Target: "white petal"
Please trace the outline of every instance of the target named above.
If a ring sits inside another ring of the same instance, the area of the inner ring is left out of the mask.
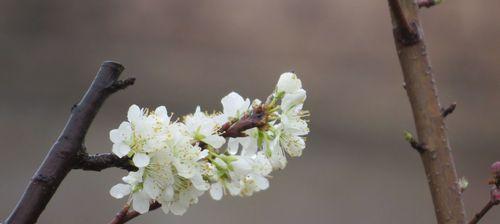
[[[212,184],[210,189],[210,193],[211,197],[215,200],[220,200],[222,198],[223,194],[223,188],[221,183],[219,182],[215,182],[217,183]]]
[[[174,190],[173,186],[167,186],[163,193],[162,197],[163,197],[162,199],[166,201],[172,201],[174,197]]]
[[[150,199],[148,197],[144,192],[140,191],[135,193],[132,196],[132,201],[133,199],[132,205],[133,209],[141,214],[147,213],[149,210],[150,203]]]
[[[239,145],[239,139],[235,138],[229,138],[228,141],[228,146],[227,144],[228,149],[227,150],[231,155],[235,155],[238,151]]]
[[[303,104],[306,98],[306,91],[302,89],[300,89],[293,93],[289,94],[285,94],[285,96],[283,97],[281,105],[282,109],[286,111],[287,110],[291,109],[293,107]]]
[[[167,214],[170,212],[170,205],[166,204],[167,203],[162,203],[162,204],[161,208],[164,213]]]
[[[287,93],[291,93],[296,91],[302,88],[301,80],[297,78],[296,74],[289,72],[285,73],[284,73],[281,75],[277,84],[277,90],[279,91],[283,91]]]
[[[211,135],[204,138],[203,141],[204,142],[208,144],[217,149],[221,147],[225,142],[225,138],[217,135]]]
[[[157,107],[155,110],[155,115],[160,116],[167,116],[168,118],[168,112],[165,106],[159,106],[161,107]]]
[[[132,189],[130,185],[126,184],[118,183],[120,184],[117,184],[110,189],[110,193],[112,197],[119,199],[124,197],[125,196],[130,194]]]
[[[239,157],[238,160],[235,161],[230,164],[234,167],[234,172],[238,173],[243,175],[251,171],[251,167],[252,168],[249,162],[245,159],[241,157]]]
[[[187,205],[183,203],[177,202],[173,202],[170,208],[171,212],[175,215],[183,215],[187,210],[188,205]]]
[[[193,185],[197,190],[204,191],[208,190],[210,186],[209,185],[202,177],[201,174],[197,173],[199,174],[193,176],[191,179],[191,181]]]
[[[204,158],[208,156],[209,152],[209,150],[202,150],[199,154],[197,159],[195,160],[197,161]]]
[[[153,199],[155,199],[160,195],[161,191],[161,190],[158,185],[152,178],[146,178],[143,184],[143,190]]]
[[[248,140],[243,147],[242,154],[242,155],[246,156],[255,155],[258,149],[258,144],[257,139],[250,137],[248,137]]]
[[[131,150],[131,148],[129,146],[122,143],[115,143],[112,148],[112,152],[119,157],[122,158],[122,157],[127,155]]]
[[[144,167],[148,165],[150,161],[150,157],[147,155],[143,153],[136,153],[133,158],[134,165],[140,168],[140,167]]]
[[[120,143],[125,139],[123,134],[122,133],[119,129],[114,129],[109,132],[109,137],[111,141],[111,142],[116,143]]]
[[[127,117],[128,119],[128,121],[133,122],[137,121],[143,115],[141,110],[138,106],[134,104],[135,105],[131,105],[128,111]]]
[[[129,185],[134,185],[139,183],[142,182],[143,171],[144,169],[142,168],[137,171],[133,172],[129,172],[129,174],[121,179],[126,183],[131,184]]]
[[[236,117],[238,110],[242,107],[245,102],[243,98],[239,94],[235,92],[231,92],[226,96],[222,98],[221,102],[223,106],[223,113],[228,117]]]
[[[256,184],[261,190],[265,190],[269,187],[269,183],[268,179],[260,175],[254,175],[254,177]]]

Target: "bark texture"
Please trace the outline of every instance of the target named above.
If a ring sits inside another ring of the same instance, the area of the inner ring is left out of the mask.
[[[397,52],[404,76],[405,86],[413,112],[419,143],[425,146],[426,150],[420,153],[432,196],[438,224],[465,224],[465,213],[455,167],[445,128],[444,119],[438,97],[434,77],[423,38],[423,34],[418,15],[418,7],[414,0],[389,0],[390,7],[393,24],[393,29]]]

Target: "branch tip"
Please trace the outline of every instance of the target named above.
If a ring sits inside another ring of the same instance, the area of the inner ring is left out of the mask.
[[[133,78],[128,78],[124,80],[118,80],[112,83],[112,84],[108,89],[112,92],[116,92],[116,91],[124,89],[134,84],[136,79],[132,77]]]
[[[429,8],[431,7],[439,4],[442,3],[443,0],[417,0],[417,4],[419,8],[420,8],[424,7]]]

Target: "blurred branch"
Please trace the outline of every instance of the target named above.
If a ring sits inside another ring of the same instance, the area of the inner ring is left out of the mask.
[[[417,0],[417,4],[419,8],[424,7],[429,8],[436,5],[441,3],[443,1],[441,0]]]
[[[488,202],[481,211],[476,214],[475,215],[473,219],[468,223],[470,224],[475,224],[479,223],[479,222],[490,209],[499,204],[500,204],[500,201],[492,199],[493,200],[488,201]]]
[[[80,169],[88,171],[100,171],[104,169],[114,167],[122,169],[129,171],[137,171],[137,167],[131,164],[131,161],[129,157],[124,157],[120,158],[112,153],[104,153],[100,154],[90,155],[85,152],[80,155],[79,161],[72,169]]]
[[[39,217],[63,180],[76,164],[80,163],[78,155],[82,153],[84,140],[87,132],[98,111],[106,99],[112,94],[117,91],[133,84],[135,79],[128,79],[120,82],[118,78],[124,69],[122,65],[116,62],[106,61],[101,66],[95,78],[87,91],[79,103],[73,107],[68,121],[65,127],[40,166],[32,178],[20,200],[9,216],[5,221],[5,224],[16,224],[35,223]]]
[[[413,112],[419,143],[426,146],[427,150],[420,154],[424,166],[434,205],[437,220],[439,224],[465,224],[465,212],[455,167],[445,130],[444,120],[437,94],[434,78],[420,26],[417,6],[413,0],[388,0],[393,24],[393,31],[396,47],[404,78],[406,89]]]

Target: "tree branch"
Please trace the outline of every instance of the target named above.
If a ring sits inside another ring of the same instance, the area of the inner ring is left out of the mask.
[[[239,137],[245,137],[244,131],[256,127],[262,127],[267,124],[267,114],[268,116],[266,109],[262,106],[254,108],[250,114],[245,114],[242,118],[235,122],[229,122],[223,125],[219,131],[223,137],[230,137],[234,138]]]
[[[126,156],[121,158],[111,153],[105,153],[90,155],[87,153],[83,153],[79,156],[81,157],[79,161],[72,169],[81,169],[87,171],[100,171],[104,169],[114,167],[122,169],[129,171],[137,171],[137,167],[132,164],[130,158]]]
[[[490,209],[499,204],[500,204],[500,201],[491,199],[493,200],[490,200],[481,211],[476,214],[475,215],[473,219],[468,223],[470,224],[475,224],[479,223],[479,222]]]
[[[412,108],[419,142],[424,143],[428,150],[420,154],[425,170],[433,200],[437,220],[439,224],[465,224],[465,213],[455,167],[447,137],[443,118],[433,75],[419,23],[417,4],[412,0],[388,0],[390,6],[395,42],[406,85],[406,90]],[[403,35],[409,31],[415,31],[414,35]],[[407,24],[409,20],[412,25],[410,30]]]
[[[420,8],[424,7],[429,8],[436,5],[441,3],[443,1],[441,0],[417,0],[417,4],[419,8]]]
[[[81,150],[87,132],[95,116],[107,97],[118,90],[133,84],[134,80],[130,79],[123,81],[118,81],[118,77],[124,69],[122,65],[116,62],[106,61],[101,66],[94,80],[80,102],[72,108],[71,114],[65,127],[40,166],[30,181],[25,191],[20,200],[9,216],[5,221],[6,224],[24,224],[36,222],[62,181],[66,176],[78,162],[78,155]]]
[[[129,205],[126,205],[121,211],[117,213],[115,217],[108,223],[111,224],[121,224],[125,223],[134,218],[140,215],[141,214],[137,212],[132,210],[133,211],[129,211]],[[153,202],[150,206],[149,211],[152,211],[157,209],[161,207],[161,204],[157,202]]]

